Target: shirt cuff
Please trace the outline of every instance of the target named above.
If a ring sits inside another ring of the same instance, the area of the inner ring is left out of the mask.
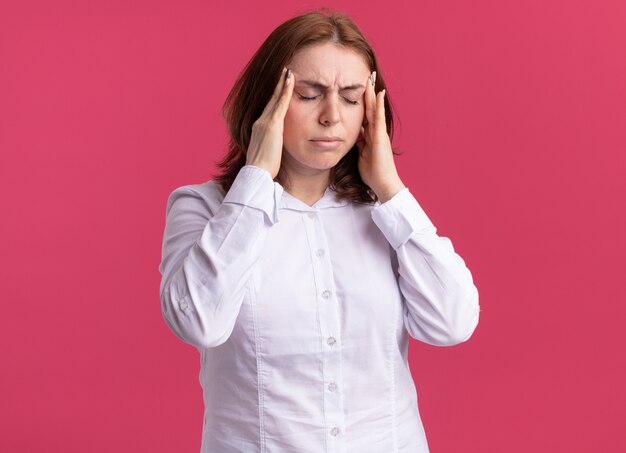
[[[405,243],[414,232],[426,232],[426,230],[436,231],[434,226],[408,188],[405,187],[384,203],[377,206],[373,209],[371,214],[374,222],[384,235],[393,248],[396,249]]]
[[[266,170],[256,166],[250,165],[245,165],[240,170],[224,199],[222,203],[234,203],[262,210],[266,215],[269,222],[273,224],[279,221],[279,212],[280,202],[284,188],[278,183],[273,181],[270,173]]]

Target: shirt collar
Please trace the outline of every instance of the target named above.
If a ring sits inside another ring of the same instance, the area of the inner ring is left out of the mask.
[[[348,204],[348,200],[341,200],[337,197],[335,192],[328,185],[323,195],[318,201],[311,206],[308,205],[299,199],[290,194],[285,190],[283,190],[280,206],[282,208],[300,211],[314,211],[327,208],[340,207],[344,206]]]

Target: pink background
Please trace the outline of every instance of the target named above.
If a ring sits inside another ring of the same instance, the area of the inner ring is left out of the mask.
[[[443,235],[449,237],[473,273],[480,294],[481,320],[471,341],[453,348],[438,348],[411,341],[411,367],[418,389],[421,411],[432,452],[626,452],[625,256],[626,252],[626,5],[622,0],[433,1],[324,2],[351,15],[374,45],[400,122],[395,144],[405,151],[396,161],[400,174]],[[225,128],[218,111],[239,72],[271,30],[288,17],[324,4],[316,2],[160,1],[14,1],[0,4],[0,213],[1,301],[0,330],[0,450],[8,452],[199,452],[203,406],[198,378],[199,354],[172,335],[160,316],[158,273],[167,194],[180,185],[206,181],[226,146]]]

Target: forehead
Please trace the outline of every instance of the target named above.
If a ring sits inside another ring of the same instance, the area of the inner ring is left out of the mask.
[[[326,85],[342,85],[358,83],[369,76],[370,71],[364,57],[353,49],[340,46],[334,43],[324,43],[300,49],[294,56],[289,66],[296,76],[296,81],[304,79],[315,80]]]

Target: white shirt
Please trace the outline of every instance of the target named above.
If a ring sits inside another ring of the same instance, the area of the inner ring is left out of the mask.
[[[289,194],[266,170],[250,165],[242,167],[227,195],[214,181],[174,189],[168,200],[162,253],[160,298],[164,320],[177,337],[199,349],[201,362],[200,376],[205,406],[201,453],[259,452],[288,453],[352,452],[356,453],[429,452],[418,409],[416,389],[408,366],[408,335],[432,345],[449,346],[468,340],[479,320],[478,292],[463,260],[454,250],[450,240],[440,236],[407,187],[384,203],[360,204],[337,200],[330,188],[312,207]]]

